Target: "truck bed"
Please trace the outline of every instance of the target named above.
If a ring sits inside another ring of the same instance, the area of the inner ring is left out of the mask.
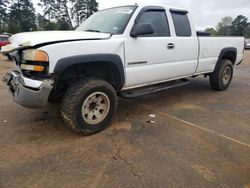
[[[241,44],[244,44],[244,38],[242,37],[214,37],[207,36],[203,37],[198,37],[199,44],[200,48],[199,53],[199,63],[198,67],[196,71],[197,73],[201,73],[212,72],[214,69],[219,56],[221,51],[226,48],[232,48],[237,49],[237,55],[236,64],[240,62],[242,60],[243,56],[244,46]]]

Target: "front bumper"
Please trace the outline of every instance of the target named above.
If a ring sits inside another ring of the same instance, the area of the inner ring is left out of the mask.
[[[7,85],[10,91],[13,96],[14,101],[22,106],[30,108],[39,108],[43,107],[47,105],[49,96],[53,88],[53,80],[42,80],[44,81],[30,79],[25,77],[20,73],[17,71],[12,71],[8,73],[3,77],[3,82]]]

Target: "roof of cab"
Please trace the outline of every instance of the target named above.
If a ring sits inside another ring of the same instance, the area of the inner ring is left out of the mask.
[[[117,7],[130,6],[137,6],[141,8],[148,6],[158,6],[163,7],[167,9],[172,9],[182,11],[187,11],[186,9],[178,7],[171,6],[165,5],[167,4],[153,3],[147,3],[143,2],[142,4],[142,2],[139,2],[134,4],[129,4],[125,5],[127,4],[122,4],[118,6],[106,8],[108,9]],[[104,10],[106,9],[101,9]]]
[[[182,11],[186,11],[186,9],[178,7],[170,6],[165,4],[155,3],[151,4],[153,3],[137,3],[134,5],[143,6],[141,7],[150,6],[159,6],[169,9],[173,9]]]

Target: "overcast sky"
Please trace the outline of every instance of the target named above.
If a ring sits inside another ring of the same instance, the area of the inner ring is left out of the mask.
[[[123,5],[133,4],[137,2],[144,2],[153,4],[158,3],[185,8],[192,14],[194,23],[198,29],[203,29],[207,27],[215,27],[217,23],[221,20],[222,17],[226,16],[230,16],[234,18],[238,15],[241,14],[248,17],[250,22],[250,0],[97,0],[99,3],[99,9],[102,9],[114,6]],[[33,0],[35,7],[39,0]],[[38,7],[38,11],[40,11]]]

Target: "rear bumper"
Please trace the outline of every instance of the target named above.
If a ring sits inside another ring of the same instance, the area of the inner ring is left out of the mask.
[[[22,106],[30,108],[39,108],[43,107],[47,105],[49,96],[53,88],[53,81],[51,80],[44,80],[42,81],[30,79],[25,77],[20,73],[17,71],[11,71],[4,76],[3,81],[8,87],[12,95],[15,102]]]

